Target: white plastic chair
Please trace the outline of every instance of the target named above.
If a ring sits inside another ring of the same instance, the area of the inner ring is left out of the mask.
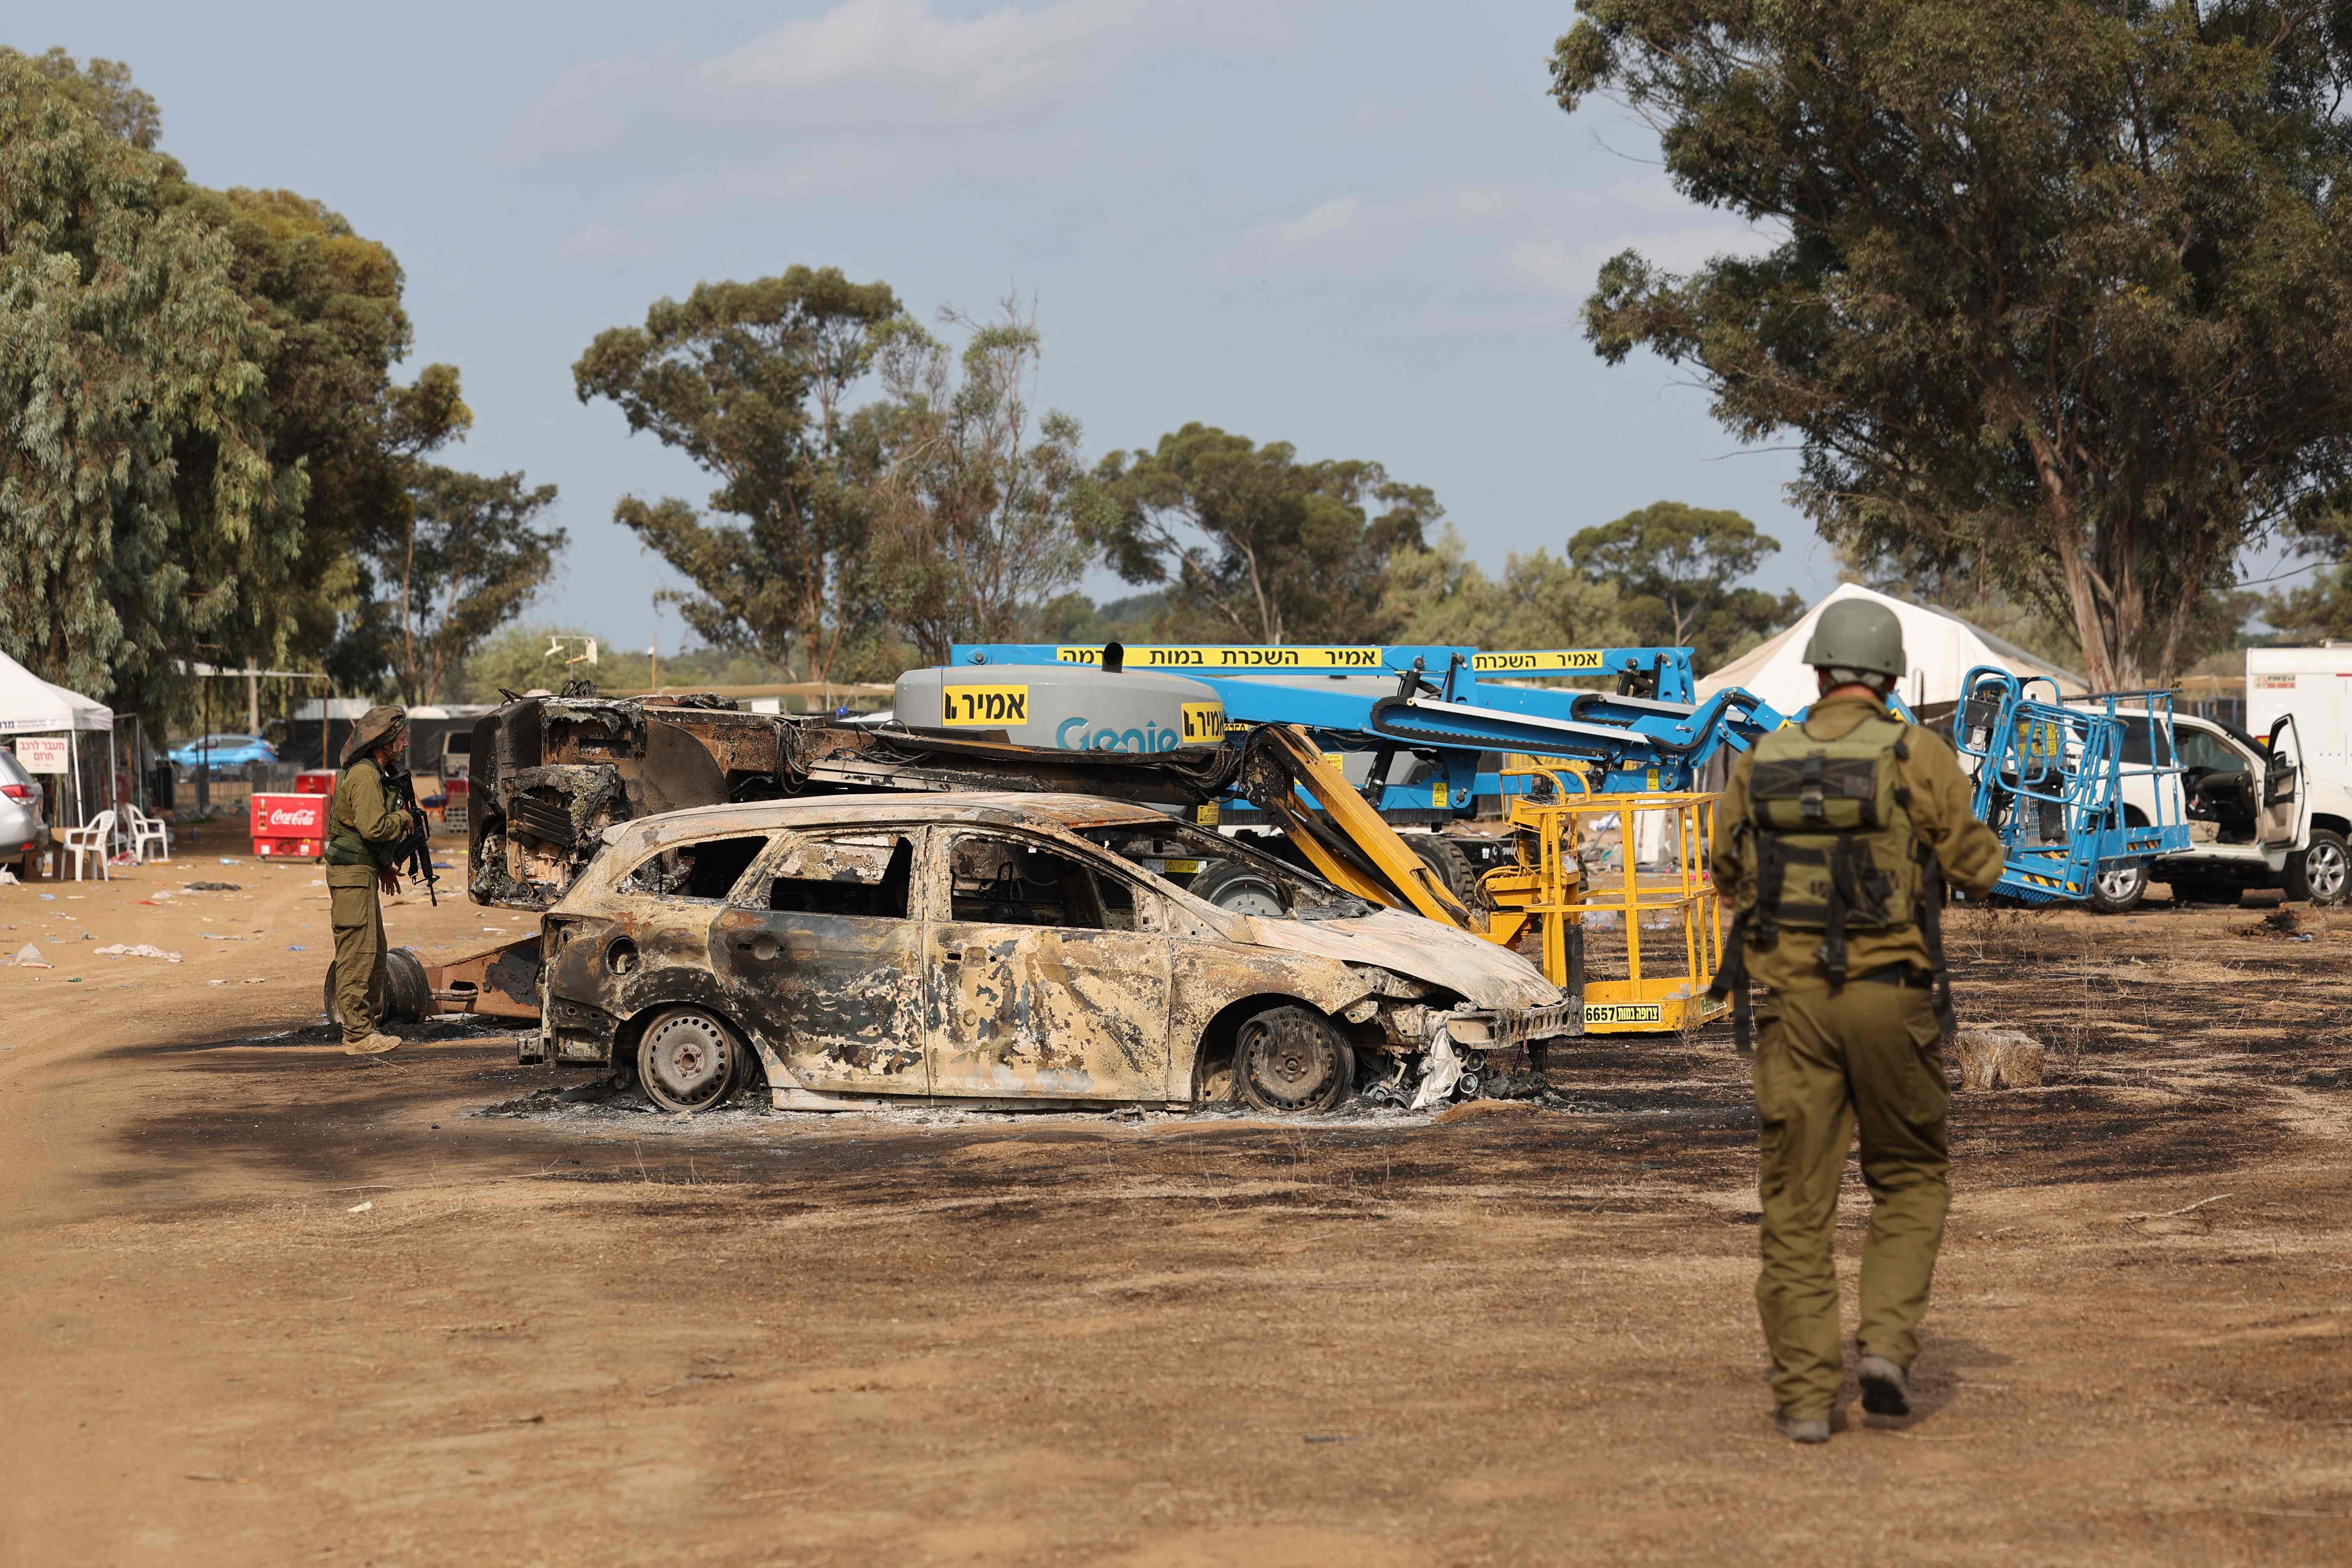
[[[170,861],[170,839],[167,824],[162,816],[146,814],[133,803],[126,803],[123,809],[126,816],[131,852],[135,862],[145,863],[150,847],[160,849],[159,859]]]
[[[110,879],[108,863],[117,813],[110,810],[100,814],[81,827],[65,829],[58,836],[59,844],[73,858],[73,880],[84,880],[84,857],[95,857],[99,879]]]

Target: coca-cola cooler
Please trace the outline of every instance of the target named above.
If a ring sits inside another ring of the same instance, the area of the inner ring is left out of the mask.
[[[277,859],[318,859],[322,854],[331,795],[325,794],[292,794],[285,795],[255,795],[251,801],[253,853],[257,857]]]

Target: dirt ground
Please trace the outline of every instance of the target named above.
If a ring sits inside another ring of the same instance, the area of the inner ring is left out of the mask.
[[[2052,1047],[2053,1083],[1956,1100],[1957,1198],[1910,1421],[1847,1420],[1828,1447],[1797,1450],[1772,1434],[1753,1308],[1753,1118],[1728,1037],[1595,1040],[1554,1059],[1569,1112],[1484,1103],[1429,1121],[1385,1115],[1289,1125],[1227,1117],[778,1116],[735,1110],[692,1122],[593,1104],[484,1112],[568,1079],[513,1064],[509,1036],[450,1027],[378,1063],[342,1057],[317,1022],[327,902],[310,869],[256,863],[228,842],[97,887],[0,888],[0,953],[33,942],[56,967],[0,969],[0,1167],[6,1193],[0,1317],[0,1560],[9,1563],[793,1563],[1463,1564],[1744,1559],[1814,1563],[2352,1560],[2352,917],[2301,914],[2292,933],[2242,910],[1959,916],[1952,931],[1964,1016],[2024,1027]],[[415,899],[387,911],[394,941],[451,948],[520,931],[524,917]],[[1855,1182],[1840,1228],[1849,1270],[1866,1205]],[[160,944],[184,962],[91,956],[112,942]]]

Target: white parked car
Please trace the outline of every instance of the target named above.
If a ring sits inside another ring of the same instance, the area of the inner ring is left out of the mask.
[[[2167,881],[2179,898],[2234,898],[2243,888],[2284,888],[2291,899],[2341,906],[2352,893],[2347,839],[2352,839],[2352,793],[2306,768],[2294,717],[2278,719],[2260,740],[2212,719],[2176,715],[2173,726],[2182,773],[2126,777],[2124,791],[2127,820],[2139,826],[2156,820],[2158,789],[2166,792],[2164,821],[2188,821],[2192,841],[2189,850],[2158,859],[2152,866],[2111,871],[2097,877],[2092,907],[2114,912],[2135,905],[2150,881]],[[2150,761],[2149,722],[2126,717],[2126,762]]]
[[[12,858],[39,842],[44,833],[44,787],[19,764],[13,752],[0,746],[0,858]]]

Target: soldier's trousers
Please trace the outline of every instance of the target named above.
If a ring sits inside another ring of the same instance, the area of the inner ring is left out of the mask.
[[[323,868],[331,899],[331,915],[334,942],[337,1006],[346,1044],[362,1040],[377,1029],[382,1014],[386,941],[373,868],[330,865]]]
[[[1948,1103],[1939,1028],[1927,990],[1857,981],[1836,991],[1777,992],[1762,1009],[1753,1070],[1760,1142],[1761,1268],[1755,1293],[1773,1365],[1773,1389],[1780,1408],[1798,1419],[1827,1416],[1842,1382],[1838,1289],[1832,1262],[1836,1204],[1849,1147],[1859,1126],[1862,1172],[1874,1205],[1861,1264],[1859,1349],[1907,1367],[1916,1355],[1948,1201]]]

